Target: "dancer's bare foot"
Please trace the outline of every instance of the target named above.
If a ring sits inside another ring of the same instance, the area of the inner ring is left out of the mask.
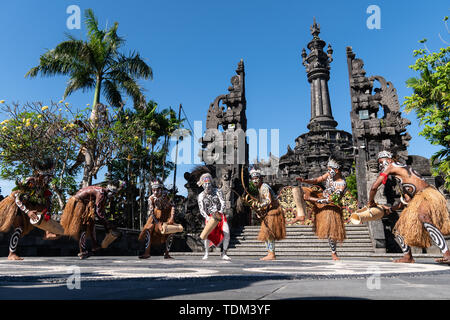
[[[46,231],[46,233],[44,237],[43,236],[43,240],[55,240],[61,237],[60,235],[57,235],[48,231]]]
[[[450,266],[450,252],[448,251],[444,254],[443,258],[441,258],[435,259],[435,262],[445,264],[449,264]]]
[[[274,253],[268,253],[268,255],[262,258],[260,258],[260,260],[265,261],[272,260],[276,260],[276,257]]]
[[[337,254],[336,253],[332,253],[332,260],[337,261],[341,259],[337,256]]]
[[[296,216],[295,218],[287,222],[289,225],[293,224],[297,222],[301,222],[305,221],[305,216]]]
[[[399,259],[392,261],[395,263],[415,263],[415,261],[411,255],[405,255],[405,256]]]
[[[140,255],[139,258],[140,259],[147,259],[151,257],[151,255],[149,254],[142,254],[144,255]]]
[[[89,258],[91,255],[91,253],[87,252],[81,252],[83,253],[79,253],[78,255],[81,260],[83,260]]]
[[[25,260],[16,254],[17,253],[10,252],[8,258],[8,260],[16,260],[20,261],[21,260]]]
[[[175,259],[167,253],[168,254],[164,254],[164,259]]]

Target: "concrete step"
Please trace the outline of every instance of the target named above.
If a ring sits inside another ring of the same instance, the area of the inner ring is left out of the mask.
[[[313,234],[290,234],[286,235],[286,239],[317,239],[316,235],[312,233]],[[251,234],[235,235],[231,234],[231,239],[237,239],[241,240],[243,239],[252,240],[256,240],[258,236],[257,234]],[[370,239],[370,235],[368,234],[347,234],[347,239]]]
[[[286,238],[276,242],[275,246],[277,256],[286,257],[312,257],[310,258],[324,257],[329,258],[330,254],[330,249],[327,239],[318,239],[315,234],[313,226],[286,226]],[[246,226],[241,228],[235,228],[231,230],[231,236],[230,245],[228,251],[228,256],[244,257],[248,257],[252,258],[264,256],[267,252],[263,242],[256,240],[260,230],[260,226]],[[337,250],[339,255],[350,257],[364,257],[375,253],[369,231],[367,225],[346,225],[346,229],[347,239],[342,243],[337,243]],[[220,255],[220,248],[215,248],[215,251],[209,254]],[[194,256],[203,256],[203,252],[188,253]]]
[[[315,247],[322,248],[320,247],[325,247],[329,248],[328,243],[320,243],[312,245],[308,243],[300,243],[292,244],[280,243],[276,243],[276,248],[291,248],[296,250],[301,249]],[[243,244],[230,243],[229,248],[239,248],[243,250],[256,247],[261,247],[264,243],[258,242],[260,243],[241,243]],[[344,243],[342,244],[337,244],[338,247],[349,248],[373,248],[372,243],[365,243],[361,244],[353,243]]]
[[[299,243],[306,244],[314,245],[317,244],[328,244],[328,240],[324,239],[319,239],[315,238],[309,239],[293,239],[285,238],[287,239],[280,240],[275,243],[280,244],[287,244],[294,245]],[[368,243],[372,244],[370,238],[363,238],[359,239],[347,239],[342,243],[353,244],[364,244]],[[262,243],[262,242],[256,239],[248,239],[242,240],[242,241],[237,239],[231,238],[230,243],[241,244],[245,243],[252,244]]]
[[[330,252],[330,247],[313,247],[295,248],[291,248],[281,247],[275,246],[276,253],[281,252]],[[266,249],[264,245],[258,247],[244,248],[246,249],[240,248],[233,248],[229,247],[228,252],[245,252],[249,253],[254,252],[266,252]],[[349,252],[373,252],[375,249],[371,248],[347,247],[337,246],[338,250]]]
[[[332,255],[329,250],[326,252],[277,252],[276,255],[279,258],[302,258],[306,259],[311,258],[328,258]],[[386,258],[393,257],[398,258],[403,256],[403,254],[391,254],[371,252],[350,252],[338,251],[338,256],[341,257],[366,258],[374,258],[379,257]],[[260,252],[254,252],[250,253],[244,252],[232,252],[228,251],[227,254],[228,256],[238,258],[252,258],[250,259],[260,258],[266,255],[268,251]],[[179,256],[192,257],[203,257],[204,252],[171,252],[170,255],[175,257]],[[415,257],[441,257],[438,255],[424,255],[426,254],[418,255],[416,253]],[[209,255],[211,257],[220,257],[220,251],[218,252],[210,252]]]
[[[317,236],[313,233],[287,233],[285,239],[296,238],[317,238]],[[231,238],[241,239],[242,238],[251,239],[251,238],[255,239],[258,237],[258,233],[247,233],[238,235],[234,234],[231,234]],[[364,233],[359,234],[359,233],[354,234],[350,233],[351,234],[348,233],[346,234],[347,238],[370,238],[370,234]]]
[[[251,226],[253,227],[236,228],[232,228],[231,231],[234,232],[238,232],[255,231],[259,231],[261,227],[259,226]],[[304,226],[300,227],[286,227],[287,232],[288,231],[311,231],[315,229],[311,226]],[[348,228],[348,227],[344,229],[347,231],[369,231],[368,227],[356,227]]]

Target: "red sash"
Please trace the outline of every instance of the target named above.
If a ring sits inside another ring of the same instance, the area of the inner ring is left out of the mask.
[[[380,176],[383,176],[384,178],[382,182],[384,186],[386,184],[388,177],[388,175],[387,174],[382,172],[381,174],[380,172]]]
[[[216,246],[218,246],[223,239],[224,238],[223,227],[224,222],[227,222],[226,217],[222,212],[221,214],[222,219],[217,225],[208,236],[207,239],[210,240],[209,246],[212,246],[213,244]]]

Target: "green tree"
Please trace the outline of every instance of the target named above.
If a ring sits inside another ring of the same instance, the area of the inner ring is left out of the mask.
[[[414,50],[413,55],[418,58],[410,68],[420,73],[419,77],[414,77],[407,80],[407,87],[412,88],[414,93],[410,96],[406,96],[404,104],[406,113],[414,110],[420,122],[424,127],[419,134],[423,136],[433,145],[439,145],[443,147],[431,157],[433,171],[433,175],[442,174],[445,180],[445,188],[450,191],[450,46],[441,49],[437,52],[430,52],[426,49]],[[426,39],[419,41],[425,43]]]
[[[63,113],[63,109],[67,107],[62,104],[53,103],[49,106],[44,106],[41,102],[22,105],[16,104],[10,105],[4,104],[1,111],[9,118],[0,123],[0,175],[3,179],[12,180],[20,180],[33,174],[33,169],[37,163],[47,158],[55,160],[55,174],[51,186],[56,195],[57,205],[61,210],[64,206],[67,193],[73,192],[76,187],[76,181],[69,172],[76,159],[77,143],[72,132],[77,125]],[[71,173],[76,175],[76,170]]]
[[[53,49],[47,51],[40,58],[39,65],[28,71],[26,77],[65,75],[70,77],[63,97],[65,98],[75,91],[80,90],[84,91],[94,89],[94,96],[89,121],[84,125],[88,134],[94,138],[96,131],[104,129],[99,127],[100,115],[100,97],[102,93],[107,102],[113,106],[118,107],[123,105],[122,93],[131,96],[136,107],[141,106],[144,99],[141,87],[136,80],[152,78],[152,70],[141,58],[139,54],[134,52],[127,56],[119,52],[119,48],[124,44],[124,39],[117,35],[118,24],[116,21],[110,29],[101,30],[91,8],[85,11],[85,22],[88,32],[87,41],[77,39],[69,35],[68,40],[59,44]],[[85,171],[83,177],[83,186],[91,185],[94,170],[98,145],[98,141],[94,139],[86,144],[84,155]]]
[[[146,214],[146,194],[150,194],[150,180],[159,178],[163,181],[174,168],[174,164],[167,160],[169,149],[169,138],[175,130],[181,128],[183,120],[178,120],[174,111],[170,109],[165,109],[160,112],[156,111],[157,105],[154,101],[150,101],[144,108],[133,110],[123,110],[118,116],[118,120],[112,127],[115,131],[116,141],[120,141],[120,147],[116,156],[108,165],[109,175],[114,179],[119,179],[127,181],[126,204],[123,210],[123,216],[128,217],[125,222],[128,227],[134,227],[145,222]]]

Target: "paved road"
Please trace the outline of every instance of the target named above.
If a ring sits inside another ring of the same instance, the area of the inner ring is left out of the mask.
[[[231,261],[222,261],[217,256],[205,261],[190,257],[179,257],[173,260],[165,260],[160,257],[153,257],[148,260],[140,260],[135,257],[93,257],[82,261],[75,257],[46,257],[44,258],[27,258],[23,261],[9,261],[4,258],[0,258],[0,299],[120,299],[221,300],[225,299],[242,300],[315,299],[450,299],[450,266],[435,264],[432,259],[418,259],[415,264],[395,264],[386,259],[346,259],[336,262],[328,260],[305,260],[283,259],[268,262],[236,258]]]

